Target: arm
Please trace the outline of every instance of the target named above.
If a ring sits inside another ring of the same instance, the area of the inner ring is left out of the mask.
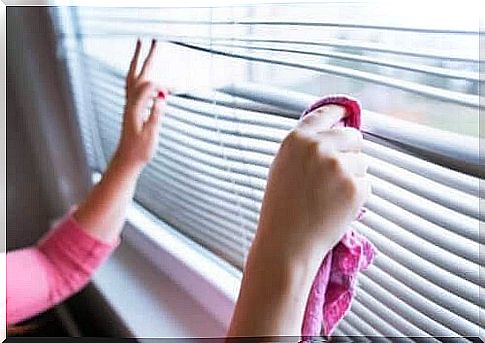
[[[140,41],[137,42],[136,50],[130,66],[126,81],[126,103],[121,138],[117,149],[102,179],[93,189],[74,214],[75,218],[86,231],[104,241],[112,242],[117,239],[122,229],[127,208],[131,201],[140,172],[153,155],[157,146],[159,123],[162,111],[163,100],[157,95],[165,91],[147,79],[154,59],[157,41],[153,40],[149,54],[139,74],[135,74],[141,46]],[[144,120],[144,109],[153,98],[153,102],[148,118]]]
[[[6,257],[7,273],[6,295],[7,307],[7,325],[15,324],[47,309],[57,304],[78,291],[88,282],[92,274],[97,268],[109,255],[117,244],[108,244],[90,235],[68,214],[45,236],[34,246],[9,252]]]
[[[262,207],[259,225],[245,268],[240,292],[228,334],[232,337],[243,336],[300,336],[306,303],[314,277],[324,257],[344,233],[367,197],[369,187],[365,177],[366,165],[361,154],[362,136],[357,130],[348,128],[328,129],[346,114],[342,107],[329,105],[321,112],[308,115],[299,123],[297,127],[284,141],[271,167]]]
[[[15,324],[55,305],[81,289],[89,280],[95,270],[109,255],[115,247],[125,219],[125,212],[132,198],[138,177],[145,164],[150,160],[156,149],[160,117],[163,103],[157,96],[164,90],[147,80],[155,54],[156,42],[153,41],[149,54],[139,74],[135,72],[141,46],[139,41],[128,73],[126,85],[126,101],[121,138],[115,154],[101,181],[97,184],[73,214],[68,214],[35,246],[10,252],[6,255],[7,273],[7,324]],[[149,117],[145,120],[143,110],[153,98]]]

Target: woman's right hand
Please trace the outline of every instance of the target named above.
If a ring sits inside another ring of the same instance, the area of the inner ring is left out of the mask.
[[[358,130],[349,128],[330,128],[345,115],[344,107],[329,105],[304,117],[283,142],[271,167],[261,211],[258,229],[246,263],[240,293],[228,335],[233,336],[277,336],[282,335],[299,336],[305,308],[312,282],[324,257],[341,238],[367,198],[370,190],[366,175],[367,164],[360,152],[362,147],[362,135]]]
[[[309,114],[300,121],[298,125],[284,140],[277,155],[272,164],[264,197],[256,240],[262,240],[261,244],[273,246],[277,250],[284,251],[288,257],[307,260],[322,257],[337,243],[349,227],[350,222],[354,220],[369,195],[369,184],[366,177],[367,165],[361,151],[363,140],[361,132],[352,128],[330,128],[333,124],[339,121],[345,114],[345,108],[335,105],[327,105],[317,112]]]

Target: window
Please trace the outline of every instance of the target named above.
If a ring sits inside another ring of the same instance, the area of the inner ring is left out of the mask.
[[[373,193],[365,219],[352,225],[373,241],[380,251],[374,265],[359,277],[360,286],[350,312],[339,326],[336,334],[392,336],[477,336],[485,312],[480,297],[483,291],[483,263],[480,253],[485,241],[480,233],[483,217],[479,210],[480,193],[479,184],[485,173],[479,162],[479,110],[484,108],[479,101],[478,21],[472,8],[459,4],[441,3],[439,7],[423,3],[418,5],[401,2],[334,2],[201,8],[58,8],[53,12],[62,44],[59,52],[67,61],[87,158],[93,170],[102,171],[114,150],[119,135],[124,94],[124,75],[137,37],[159,38],[161,50],[154,76],[157,82],[177,87],[178,91],[170,97],[156,156],[142,174],[134,199],[164,221],[225,260],[241,269],[255,231],[268,169],[281,140],[294,125],[301,111],[321,94],[348,93],[360,99],[364,108],[365,153],[369,156]]]

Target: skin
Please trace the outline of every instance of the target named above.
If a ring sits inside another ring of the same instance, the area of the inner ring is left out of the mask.
[[[359,131],[349,128],[330,129],[332,125],[341,119],[346,113],[342,107],[330,105],[315,113],[307,115],[284,140],[271,166],[256,235],[251,248],[245,268],[240,293],[228,333],[229,337],[252,336],[275,336],[284,335],[299,336],[307,299],[311,285],[321,262],[327,253],[341,238],[369,195],[370,190],[366,175],[367,166],[361,152],[362,136]],[[139,40],[126,78],[126,101],[121,138],[113,158],[101,180],[92,190],[73,215],[87,232],[104,241],[113,242],[117,240],[122,229],[127,208],[132,199],[137,181],[143,168],[151,159],[156,151],[160,120],[165,102],[155,96],[164,90],[149,80],[149,75],[156,51],[156,41],[152,42],[151,49],[139,73],[136,72],[141,46]],[[151,103],[149,116],[144,119],[144,110]]]
[[[313,280],[324,257],[341,238],[367,198],[370,190],[366,175],[367,164],[360,152],[362,145],[362,134],[356,130],[348,128],[330,129],[332,125],[345,115],[344,109],[338,106],[326,106],[321,112],[307,115],[285,139],[271,167],[262,207],[257,233],[249,254],[238,299],[228,334],[229,337],[252,336],[299,336],[307,300]]]
[[[91,191],[75,212],[74,217],[85,230],[92,235],[106,242],[113,242],[118,239],[124,223],[127,209],[132,199],[137,181],[143,168],[153,156],[156,150],[160,123],[165,101],[157,97],[159,92],[165,92],[163,88],[150,81],[149,74],[152,67],[156,52],[156,41],[153,40],[149,53],[141,68],[140,72],[136,72],[142,43],[138,40],[126,79],[126,102],[124,112],[121,137],[116,151],[108,167],[101,180]],[[151,102],[151,108],[148,117],[144,118],[144,110]]]

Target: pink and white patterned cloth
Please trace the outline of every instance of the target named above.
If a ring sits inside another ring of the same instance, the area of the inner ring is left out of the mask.
[[[302,328],[302,337],[321,336],[322,332],[326,336],[330,336],[337,325],[350,309],[355,292],[358,273],[366,268],[372,263],[376,253],[376,249],[370,241],[353,229],[349,229],[338,243],[324,258],[313,283],[307,302]],[[347,114],[341,122],[335,123],[334,127],[348,126],[360,129],[361,119],[361,108],[358,101],[347,96],[341,95],[323,97],[303,112],[302,117],[323,106],[333,104],[345,107]],[[365,211],[363,208],[356,219],[361,218]]]

